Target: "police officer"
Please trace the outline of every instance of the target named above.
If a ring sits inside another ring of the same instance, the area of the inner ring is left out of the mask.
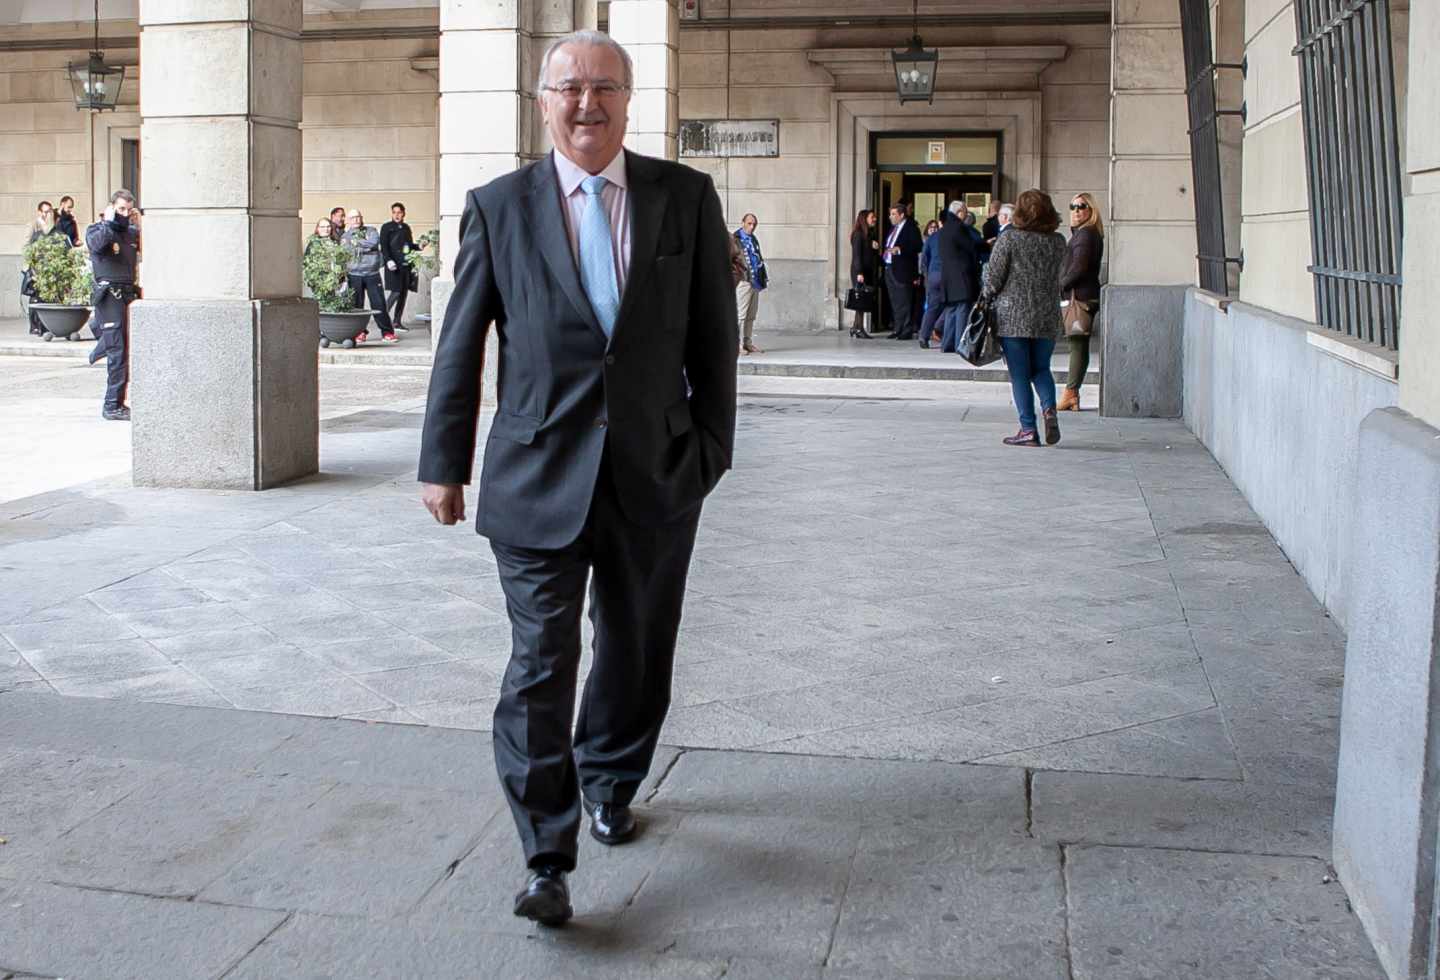
[[[99,221],[87,228],[86,243],[90,252],[95,283],[93,322],[99,341],[90,356],[91,363],[102,358],[107,359],[107,384],[102,413],[103,419],[129,421],[131,412],[124,402],[128,380],[128,307],[135,297],[135,275],[139,254],[139,223],[132,221],[134,197],[130,191],[121,188],[113,194]]]

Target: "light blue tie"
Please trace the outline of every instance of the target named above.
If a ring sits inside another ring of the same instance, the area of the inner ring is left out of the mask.
[[[607,212],[601,194],[608,181],[604,176],[595,175],[585,178],[581,185],[587,197],[579,235],[580,270],[583,287],[598,321],[607,337],[611,336],[619,305],[618,287],[613,252],[612,232]]]

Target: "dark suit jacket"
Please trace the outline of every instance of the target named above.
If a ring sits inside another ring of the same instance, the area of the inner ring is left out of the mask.
[[[914,219],[907,219],[895,244],[901,251],[894,256],[887,267],[893,276],[905,282],[911,282],[919,277],[919,257],[923,247],[923,239]],[[882,241],[882,250],[889,237],[888,233]]]
[[[972,302],[980,295],[980,263],[983,246],[976,234],[961,221],[951,219],[938,231],[939,241],[937,248],[941,262],[945,303]]]
[[[722,212],[711,178],[689,167],[626,152],[632,255],[613,335],[608,343],[585,294],[570,247],[555,168],[550,156],[468,192],[454,282],[434,360],[421,448],[419,480],[454,485],[471,481],[486,333],[492,321],[498,334],[498,404],[485,451],[476,514],[478,533],[514,547],[561,548],[577,539],[587,518],[604,452],[625,517],[647,527],[689,517],[731,464],[736,414],[737,317]]]
[[[408,288],[410,277],[410,268],[406,262],[406,255],[414,249],[413,233],[408,223],[402,222],[398,223],[392,220],[383,223],[379,230],[381,254],[387,264],[383,270],[386,289],[393,291]],[[398,268],[393,271],[388,268],[389,261],[394,261]]]
[[[873,235],[853,233],[850,240],[851,252],[850,276],[852,285],[858,276],[864,275],[867,285],[876,286],[879,263],[879,251],[871,247]]]
[[[1099,278],[1103,249],[1103,238],[1093,227],[1084,227],[1074,231],[1069,239],[1065,263],[1060,274],[1060,291],[1063,298],[1073,291],[1076,299],[1091,302],[1099,300],[1101,288]]]

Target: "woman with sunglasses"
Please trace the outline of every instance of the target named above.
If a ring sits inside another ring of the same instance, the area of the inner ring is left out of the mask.
[[[1103,254],[1103,222],[1094,199],[1088,192],[1074,195],[1069,206],[1069,222],[1071,231],[1066,258],[1060,277],[1061,299],[1084,304],[1093,316],[1099,305],[1100,293],[1100,271]],[[1066,386],[1057,405],[1058,411],[1080,411],[1080,391],[1089,365],[1091,336],[1087,335],[1068,337],[1070,350]]]

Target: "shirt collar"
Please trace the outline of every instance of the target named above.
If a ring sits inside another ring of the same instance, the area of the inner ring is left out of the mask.
[[[558,149],[551,152],[563,197],[567,198],[574,194],[585,178],[591,176],[588,172],[560,153]],[[623,190],[628,187],[625,155],[623,147],[599,175],[603,177]]]

